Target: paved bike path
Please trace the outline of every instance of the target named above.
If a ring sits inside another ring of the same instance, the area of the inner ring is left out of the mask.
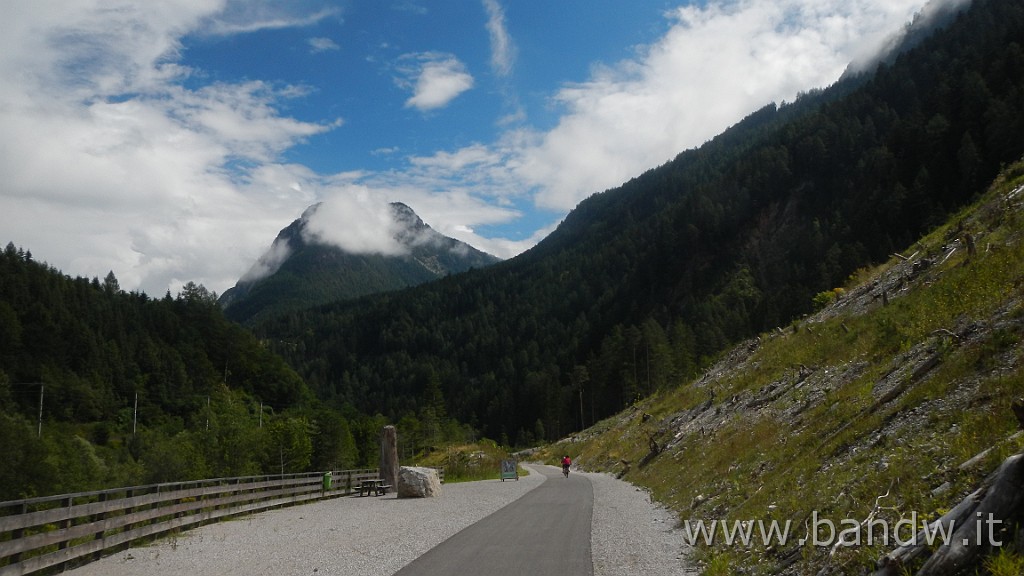
[[[583,475],[571,474],[565,479],[558,468],[544,466],[533,469],[547,477],[546,481],[517,500],[451,537],[401,569],[395,576],[448,576],[454,574],[522,575],[541,576],[592,576],[591,531],[594,497],[592,483]]]

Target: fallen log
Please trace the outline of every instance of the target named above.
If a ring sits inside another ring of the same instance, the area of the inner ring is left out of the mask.
[[[929,524],[916,533],[914,537],[909,543],[898,548],[880,559],[872,576],[894,576],[906,574],[904,567],[916,560],[925,556],[929,550],[928,540],[929,534],[946,533],[952,532],[955,526],[961,524],[967,519],[984,491],[980,489],[970,495],[943,516]]]
[[[978,563],[981,557],[1001,545],[1001,532],[1020,522],[1024,514],[1024,453],[1019,453],[1005,460],[993,474],[986,478],[982,485],[941,518],[921,530],[910,543],[900,547],[880,559],[872,576],[894,576],[904,573],[904,568],[911,562],[927,555],[929,548],[929,533],[933,542],[937,534],[952,534],[926,561],[916,576],[933,576],[953,574]]]
[[[969,517],[970,521],[961,524],[954,534],[949,544],[941,546],[926,562],[919,572],[922,576],[936,574],[953,574],[973,564],[983,553],[1001,545],[995,532],[995,526],[1005,527],[1010,523],[1015,522],[1020,518],[1024,501],[1024,454],[1018,454],[1005,461],[997,471],[990,489]]]

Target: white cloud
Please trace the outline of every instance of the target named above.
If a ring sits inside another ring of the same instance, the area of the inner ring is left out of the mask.
[[[441,151],[430,157],[415,157],[410,159],[411,165],[428,170],[437,169],[442,173],[460,172],[471,166],[492,165],[500,161],[501,157],[491,148],[483,145],[475,144],[452,153]]]
[[[287,86],[276,87],[257,81],[241,84],[217,84],[191,90],[183,85],[190,71],[175,64],[180,37],[217,15],[203,2],[101,3],[17,0],[0,27],[0,171],[6,179],[0,194],[0,227],[8,238],[72,275],[102,275],[112,269],[123,287],[159,294],[193,280],[219,291],[231,285],[259,254],[259,248],[279,231],[281,214],[298,213],[315,199],[300,190],[264,186],[281,152],[307,137],[331,128],[280,116],[279,103],[304,91]],[[295,172],[294,167],[278,166],[277,171]]]
[[[459,95],[473,87],[474,79],[466,70],[465,65],[452,55],[431,52],[403,56],[404,64],[402,68],[406,75],[401,84],[412,87],[414,94],[406,102],[406,107],[427,111],[445,107]]]
[[[320,37],[316,37],[308,40],[312,53],[319,53],[329,51],[335,51],[340,50],[340,46],[330,38]]]
[[[173,92],[168,114],[181,122],[189,129],[208,136],[226,148],[230,155],[248,160],[264,162],[272,162],[279,153],[293,145],[300,139],[325,131],[324,126],[302,122],[279,115],[276,106],[279,101],[291,95],[292,90],[279,91],[262,82],[255,81],[242,84],[215,84],[193,91],[177,88]]]
[[[399,228],[393,217],[387,198],[380,193],[363,186],[354,185],[331,190],[323,202],[312,214],[308,214],[307,241],[334,245],[352,253],[365,254],[403,255],[408,250],[395,239]]]
[[[495,120],[495,125],[504,129],[518,125],[527,120],[527,116],[511,83],[512,73],[517,56],[517,48],[507,29],[504,11],[498,0],[482,0],[488,16],[486,27],[489,35],[491,52],[491,69],[498,81],[498,89],[501,95],[504,111],[502,115]]]
[[[291,255],[291,250],[287,241],[275,238],[269,250],[263,254],[251,268],[240,278],[240,282],[252,282],[268,276],[276,272],[285,261]]]
[[[430,157],[410,159],[408,170],[392,172],[362,172],[334,175],[306,185],[317,188],[316,196],[324,198],[323,209],[316,212],[317,230],[332,229],[334,233],[322,233],[318,236],[324,241],[358,252],[401,253],[400,248],[393,242],[394,228],[364,229],[364,225],[390,221],[384,219],[384,204],[397,201],[405,203],[436,231],[502,258],[511,257],[530,247],[551,230],[535,233],[533,238],[516,241],[479,236],[472,227],[506,223],[522,216],[520,211],[500,199],[512,185],[504,180],[509,174],[502,166],[504,156],[477,145],[453,154],[441,153]],[[350,233],[355,239],[346,239]]]
[[[866,46],[875,49],[922,4],[921,0],[747,0],[678,7],[667,14],[673,26],[661,40],[645,48],[639,58],[596,68],[588,82],[562,87],[553,100],[566,111],[556,128],[539,136],[540,144],[522,150],[513,168],[521,179],[535,187],[537,205],[566,211],[590,194],[613,187],[650,168],[660,165],[682,150],[699,145],[745,115],[770,102],[794,99],[800,91],[825,86],[837,80],[851,59]]]
[[[254,81],[202,85],[201,73],[181,64],[181,39],[190,34],[228,34],[311,24],[340,15],[316,0],[148,1],[10,0],[0,23],[0,218],[5,237],[70,274],[99,275],[113,269],[123,287],[159,295],[193,280],[219,292],[234,284],[283,225],[316,201],[325,201],[315,231],[320,238],[361,251],[396,253],[387,201],[405,201],[434,229],[504,258],[535,245],[551,226],[522,241],[482,237],[479,229],[520,219],[528,202],[548,209],[553,221],[589,194],[614,186],[710,138],[751,111],[771,101],[790,100],[800,91],[832,83],[850,61],[881,44],[888,32],[898,30],[924,0],[731,0],[669,10],[670,31],[628,61],[597,64],[587,81],[562,86],[550,99],[564,114],[551,131],[510,128],[494,140],[410,158],[402,169],[323,174],[281,159],[295,144],[340,125],[301,121],[282,113],[291,98],[302,97],[310,88]],[[405,105],[421,111],[437,110],[474,86],[474,79],[455,55],[429,52],[408,55],[399,61],[400,85],[412,94]],[[492,69],[506,91],[516,56],[499,4],[482,0],[488,14]],[[512,93],[502,93],[508,117],[517,127],[526,120]],[[377,149],[377,157],[397,156],[395,147]]]
[[[534,246],[556,229],[557,223],[536,230],[527,239],[515,240],[498,237],[480,237],[471,230],[466,232],[455,230],[448,235],[459,239],[487,253],[503,259],[507,259],[526,251]]]
[[[91,2],[12,0],[4,4],[4,17],[0,23],[0,77],[5,79],[0,95],[7,103],[14,99],[34,101],[38,93],[25,90],[30,86],[39,90],[60,90],[70,97],[104,95],[121,91],[141,91],[187,72],[171,63],[179,48],[178,38],[181,31],[191,28],[212,13],[208,7],[185,1],[176,4],[169,2],[154,6],[125,4],[105,10]]]
[[[269,29],[280,29],[313,25],[325,19],[340,16],[340,10],[336,8],[320,8],[322,3],[315,0],[290,0],[284,3],[277,0],[222,0],[218,9],[206,19],[201,31],[209,34],[226,35],[254,32]]]
[[[507,76],[511,73],[515,59],[515,47],[505,25],[504,11],[497,0],[482,0],[488,15],[488,20],[486,26],[490,37],[491,53],[491,69],[499,76]]]

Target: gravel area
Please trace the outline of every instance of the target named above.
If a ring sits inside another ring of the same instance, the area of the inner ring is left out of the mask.
[[[266,574],[285,576],[330,576],[335,575],[390,576],[411,561],[459,531],[521,497],[546,480],[542,474],[532,471],[518,481],[487,481],[444,485],[439,498],[398,500],[393,494],[380,497],[345,497],[256,514],[194,529],[147,546],[121,551],[66,573],[75,576],[130,576],[157,574],[164,576],[246,576]],[[595,496],[592,542],[595,576],[612,576],[643,573],[647,576],[670,576],[698,573],[685,571],[682,538],[669,511],[651,504],[647,493],[605,474],[583,474],[592,480]]]
[[[593,485],[595,501],[592,524],[592,553],[595,576],[676,576],[701,574],[687,558],[688,552],[675,514],[666,508],[652,503],[648,492],[606,474],[586,473]]]

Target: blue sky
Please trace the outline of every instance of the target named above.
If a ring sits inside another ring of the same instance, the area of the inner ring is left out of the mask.
[[[542,240],[581,199],[619,184],[702,143],[764,104],[795,99],[798,93],[833,83],[851,62],[869,56],[922,9],[926,0],[637,0],[631,1],[427,0],[9,0],[0,27],[0,242],[12,242],[66,273],[90,277],[113,271],[124,289],[160,295],[193,280],[221,293],[228,288],[267,250],[276,234],[315,202],[325,203],[312,227],[320,239],[359,252],[394,252],[386,202],[405,201],[434,229],[506,259]]]

